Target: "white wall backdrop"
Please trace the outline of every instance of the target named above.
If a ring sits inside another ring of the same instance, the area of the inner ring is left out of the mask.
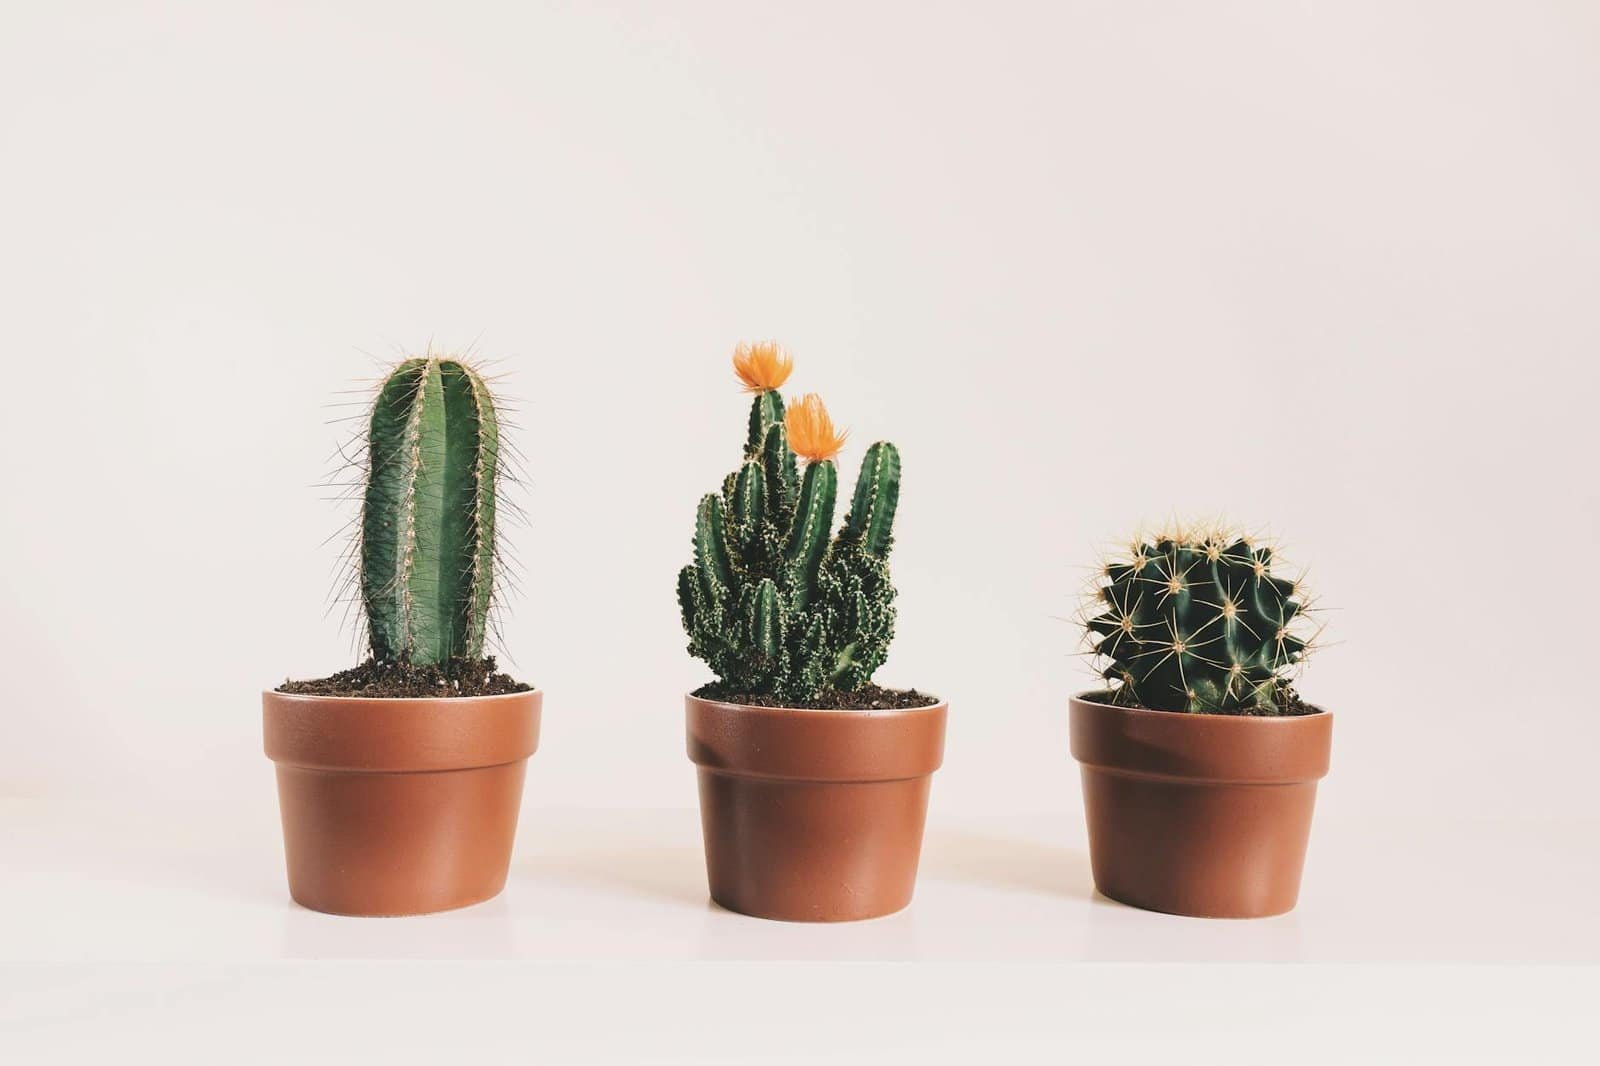
[[[0,42],[0,305],[4,310],[0,533],[0,791],[110,794],[131,805],[167,791],[271,804],[271,772],[259,746],[259,689],[352,664],[349,634],[323,612],[341,517],[313,486],[343,431],[326,405],[402,349],[471,346],[506,370],[529,463],[531,527],[509,531],[527,574],[505,629],[514,670],[547,690],[544,747],[531,766],[527,806],[691,806],[695,796],[682,742],[681,694],[707,677],[685,653],[672,590],[697,501],[737,460],[746,406],[726,361],[740,338],[779,337],[798,357],[790,392],[819,390],[852,434],[847,473],[871,439],[894,438],[907,462],[895,566],[902,623],[883,681],[937,690],[953,708],[934,812],[1076,808],[1064,702],[1092,678],[1068,619],[1097,550],[1144,520],[1218,512],[1275,532],[1329,605],[1329,640],[1302,689],[1339,715],[1323,816],[1443,809],[1521,814],[1593,808],[1600,505],[1593,469],[1600,311],[1600,6],[1578,3],[1076,4],[35,5],[8,9]]]

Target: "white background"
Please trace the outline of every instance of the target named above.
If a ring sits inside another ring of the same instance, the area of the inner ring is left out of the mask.
[[[325,408],[402,350],[473,346],[505,371],[528,461],[530,527],[506,533],[527,574],[505,624],[508,659],[548,693],[545,746],[529,784],[534,806],[692,804],[679,696],[708,676],[685,652],[673,591],[699,497],[737,463],[746,408],[727,363],[739,338],[780,337],[799,361],[789,392],[818,390],[852,434],[847,481],[865,443],[888,436],[906,457],[895,566],[901,626],[881,680],[935,690],[953,707],[941,806],[1002,811],[1072,804],[1064,699],[1092,681],[1070,618],[1097,552],[1147,520],[1218,513],[1276,534],[1328,607],[1327,648],[1302,689],[1338,715],[1329,810],[1590,811],[1600,708],[1584,676],[1600,636],[1593,414],[1600,335],[1600,9],[1588,4],[979,6],[542,5],[529,11],[118,6],[13,9],[0,63],[6,356],[0,642],[10,689],[0,783],[21,792],[87,787],[265,789],[256,693],[288,676],[318,676],[353,662],[349,633],[323,611],[342,517],[315,489],[351,410]]]
[[[1342,858],[1307,874],[1418,902],[1462,891],[1552,877],[1576,900],[1592,888],[1600,580],[1594,417],[1600,337],[1600,6],[1580,3],[1077,4],[7,5],[0,40],[0,304],[4,311],[0,535],[0,794],[18,802],[11,825],[91,827],[102,810],[156,811],[174,839],[204,838],[203,811],[256,870],[276,867],[271,769],[260,752],[259,690],[352,664],[350,629],[324,613],[344,517],[316,490],[360,389],[403,351],[473,349],[501,371],[527,461],[529,527],[505,530],[526,574],[506,609],[505,660],[546,692],[544,746],[531,764],[523,821],[552,827],[573,811],[691,808],[680,695],[708,677],[686,654],[673,594],[697,498],[738,461],[746,406],[727,365],[735,341],[776,336],[796,353],[789,394],[818,390],[851,433],[846,480],[871,439],[895,439],[906,461],[895,557],[900,632],[878,680],[936,691],[952,704],[947,761],[936,780],[931,825],[1038,826],[1037,847],[1082,856],[1078,785],[1066,744],[1066,697],[1093,682],[1070,619],[1099,552],[1144,522],[1218,514],[1276,535],[1322,599],[1329,646],[1310,665],[1301,689],[1338,716],[1317,828]],[[1521,957],[1502,911],[1466,910],[1462,928],[1491,931],[1482,958]],[[1396,822],[1420,828],[1369,852],[1359,827]],[[1433,850],[1399,882],[1378,858]],[[1546,956],[1600,958],[1592,934]]]

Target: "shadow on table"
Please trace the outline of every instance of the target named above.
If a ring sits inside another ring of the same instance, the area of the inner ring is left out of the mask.
[[[703,859],[699,848],[642,845],[580,850],[556,850],[534,854],[513,863],[510,880],[534,879],[573,883],[598,889],[619,890],[664,901],[687,904],[703,909],[708,905]]]
[[[408,959],[499,960],[519,958],[517,929],[513,917],[513,903],[503,894],[477,904],[428,914],[390,917],[351,917],[325,914],[285,901],[282,952],[287,959],[313,959],[403,960]]]
[[[1109,902],[1095,891],[1086,853],[1075,849],[1029,840],[964,830],[939,829],[928,832],[920,871],[922,876],[989,887]]]

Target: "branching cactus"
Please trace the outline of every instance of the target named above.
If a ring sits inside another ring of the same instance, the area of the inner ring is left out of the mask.
[[[368,442],[368,471],[360,522],[360,584],[372,653],[377,662],[441,663],[456,658],[481,658],[494,584],[496,491],[499,468],[499,427],[494,399],[478,372],[461,361],[431,356],[406,359],[383,382],[371,413]]]
[[[810,394],[785,406],[779,391],[793,369],[790,357],[774,344],[741,345],[734,355],[735,370],[753,399],[742,465],[726,477],[721,492],[705,495],[697,509],[693,561],[678,574],[678,595],[691,654],[706,661],[729,691],[803,701],[827,691],[854,692],[865,686],[885,659],[894,628],[894,592],[887,565],[900,482],[900,457],[894,445],[881,441],[868,448],[843,527],[833,535],[839,474],[834,460],[844,443],[819,397]]]
[[[1181,531],[1134,543],[1129,555],[1105,564],[1087,623],[1093,650],[1104,664],[1103,677],[1115,683],[1114,701],[1159,710],[1210,713],[1268,715],[1294,712],[1298,704],[1289,685],[1311,642],[1296,631],[1307,609],[1299,582],[1274,575],[1274,551],[1223,531]]]

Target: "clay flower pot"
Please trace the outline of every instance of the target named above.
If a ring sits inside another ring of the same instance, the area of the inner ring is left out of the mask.
[[[370,916],[420,914],[465,906],[497,896],[505,884],[519,811],[526,760],[537,749],[542,693],[535,691],[483,697],[423,699],[300,696],[270,691],[263,693],[265,752],[276,764],[290,892],[294,900],[311,909],[337,914]]]
[[[1328,712],[1288,717],[1256,717],[1165,712],[1112,706],[1083,695],[1070,701],[1071,751],[1081,766],[1092,870],[1097,889],[1107,897],[1141,908],[1197,917],[1259,917],[1289,912],[1297,901],[1318,781],[1328,770],[1332,719]]]
[[[687,751],[697,770],[711,899],[727,909],[758,917],[791,921],[848,921],[888,915],[909,905],[914,890],[932,773],[942,762],[947,704],[889,712],[781,709],[723,703],[689,696],[687,700]]]

